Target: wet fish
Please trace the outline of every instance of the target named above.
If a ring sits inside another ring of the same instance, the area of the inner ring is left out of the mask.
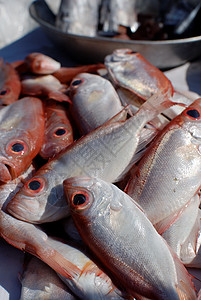
[[[76,295],[81,299],[91,300],[108,299],[130,299],[130,297],[116,288],[112,281],[104,271],[100,268],[97,265],[83,249],[69,244],[65,242],[58,241],[54,239],[50,239],[50,244],[54,248],[68,260],[70,264],[70,268],[67,268],[68,276],[62,276],[58,274],[62,280],[69,288]]]
[[[32,97],[25,97],[5,107],[0,110],[0,134],[1,138],[0,155],[0,181],[7,182],[17,177],[26,170],[40,150],[42,142],[44,130],[44,112],[42,103],[40,99]]]
[[[105,65],[111,78],[115,85],[128,89],[137,95],[145,100],[147,99],[159,91],[164,90],[168,92],[172,97],[173,93],[173,87],[169,79],[161,71],[146,60],[141,54],[131,50],[132,49],[116,49],[113,53],[105,57]]]
[[[22,87],[22,94],[24,95],[28,95],[41,97],[49,99],[52,99],[60,102],[64,101],[66,102],[70,102],[70,100],[66,93],[66,86],[61,84],[59,80],[55,77],[52,75],[46,75],[36,76],[32,75],[34,76],[28,76],[21,81]]]
[[[60,69],[61,65],[61,63],[50,57],[44,54],[36,52],[32,53],[30,53],[30,54],[26,56],[24,62],[27,67],[28,71],[33,72],[31,73],[45,75],[51,74],[55,72]]]
[[[138,146],[141,131],[146,123],[157,115],[163,109],[174,104],[161,94],[152,96],[152,98],[145,102],[134,116],[123,122],[121,121],[106,123],[91,132],[72,144],[63,152],[39,169],[33,178],[25,183],[24,187],[20,191],[9,203],[7,207],[8,212],[16,217],[29,222],[36,223],[51,222],[62,218],[68,216],[70,212],[65,201],[63,190],[63,180],[72,176],[85,175],[103,178],[108,181],[112,182],[120,180],[132,162],[133,157]]]
[[[79,130],[82,134],[86,134],[99,126],[103,124],[121,111],[123,107],[117,93],[112,85],[108,80],[101,77],[102,76],[86,73],[81,73],[76,76],[71,83],[69,91],[69,96],[72,102],[72,105],[70,105],[70,111]]]
[[[138,294],[146,297],[150,299],[196,299],[196,294],[190,277],[187,273],[183,265],[172,252],[165,241],[156,231],[151,223],[147,218],[142,209],[135,201],[122,191],[112,184],[96,178],[82,177],[75,177],[64,180],[64,189],[67,201],[71,208],[71,213],[75,224],[83,240],[95,255],[104,265],[114,277],[126,290],[132,296],[137,298]]]
[[[55,271],[36,257],[31,257],[30,261],[27,263],[25,268],[21,277],[21,281],[22,287],[20,300],[59,300],[57,299],[64,300],[71,300],[76,299],[71,293],[67,287],[59,278]]]
[[[148,217],[151,221],[162,234],[177,218],[179,212],[199,190],[201,185],[201,157],[200,153],[201,137],[201,97],[195,101],[178,116],[171,121],[158,135],[153,141],[152,145],[139,163],[125,190],[132,198],[142,206]]]
[[[13,64],[7,63],[9,62],[4,63],[3,59],[0,59],[0,105],[8,105],[14,102],[19,98],[21,90],[21,86],[20,79],[17,72],[16,71],[12,65]]]
[[[98,23],[98,14],[99,0],[78,0],[76,1],[62,0],[60,5],[56,19],[56,26],[64,32],[66,32],[79,35],[94,36],[96,35]]]
[[[70,122],[68,113],[68,109],[66,105],[62,103],[55,101],[47,101],[45,104],[45,129],[43,142],[39,153],[44,159],[48,159],[53,157],[57,155],[60,151],[68,147],[73,141],[73,129]]]

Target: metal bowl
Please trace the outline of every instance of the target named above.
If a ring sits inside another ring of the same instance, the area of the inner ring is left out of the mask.
[[[55,27],[55,15],[50,10],[44,0],[36,0],[30,6],[29,11],[31,16],[41,27],[52,42],[73,58],[73,60],[84,64],[92,63],[103,62],[105,56],[112,53],[116,48],[128,48],[140,53],[152,64],[161,69],[169,69],[183,64],[188,61],[191,61],[201,56],[201,36],[174,40],[156,41],[145,41],[123,40],[105,37],[91,37],[65,33]]]

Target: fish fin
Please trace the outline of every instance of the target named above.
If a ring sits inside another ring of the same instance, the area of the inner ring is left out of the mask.
[[[69,96],[64,93],[60,91],[48,91],[48,95],[47,93],[48,99],[52,99],[60,102],[67,102],[72,104],[71,100],[70,100]]]
[[[175,253],[167,243],[168,248],[171,253],[174,260],[175,265],[176,269],[177,279],[178,282],[176,288],[178,295],[181,300],[187,300],[191,299],[192,300],[197,299],[195,286],[193,284],[191,275],[189,274],[187,270],[179,259]]]
[[[171,215],[167,217],[155,224],[154,225],[155,228],[160,235],[161,235],[173,224],[174,224],[181,214],[182,214],[183,210],[183,209],[180,210]]]
[[[51,247],[46,246],[46,249],[41,251],[39,250],[37,250],[35,254],[33,253],[32,253],[40,259],[47,264],[58,273],[70,279],[76,276],[79,276],[81,272],[81,271],[77,266],[73,264],[69,261],[61,254],[57,251]]]
[[[142,117],[144,117],[146,121],[145,123],[146,123],[152,120],[161,113],[165,110],[169,108],[174,105],[178,104],[177,102],[174,102],[169,92],[162,90],[153,95],[145,102],[141,106],[136,114],[142,115]],[[181,103],[178,105],[185,106],[185,104]]]

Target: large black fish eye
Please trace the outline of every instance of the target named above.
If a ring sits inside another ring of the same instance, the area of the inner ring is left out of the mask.
[[[66,129],[62,128],[60,128],[56,130],[55,135],[57,136],[61,136],[65,134],[66,133]]]
[[[76,194],[75,196],[74,194],[73,200],[73,204],[77,206],[84,204],[86,201],[86,196],[83,194]]]
[[[187,110],[186,114],[191,117],[196,119],[200,117],[200,114],[198,110],[194,109],[190,109],[188,110]]]
[[[82,81],[83,80],[80,79],[76,80],[72,82],[72,86],[76,86],[80,84]]]
[[[41,184],[38,180],[34,180],[30,182],[28,186],[29,188],[30,189],[34,191],[38,190],[41,186]]]
[[[11,146],[11,150],[14,152],[22,152],[20,151],[24,150],[24,145],[20,143],[15,143]]]
[[[3,90],[1,91],[0,92],[0,96],[3,96],[7,94],[8,92],[8,90]]]

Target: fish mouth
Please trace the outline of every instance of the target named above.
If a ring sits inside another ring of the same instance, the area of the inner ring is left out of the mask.
[[[7,212],[14,217],[18,219],[26,222],[29,223],[37,224],[38,219],[35,214],[34,211],[38,211],[37,202],[33,201],[30,202],[29,205],[23,205],[20,200],[14,198],[7,204],[6,208],[6,212]]]
[[[0,181],[6,183],[10,181],[15,178],[15,174],[13,166],[10,163],[6,162],[0,162]]]

